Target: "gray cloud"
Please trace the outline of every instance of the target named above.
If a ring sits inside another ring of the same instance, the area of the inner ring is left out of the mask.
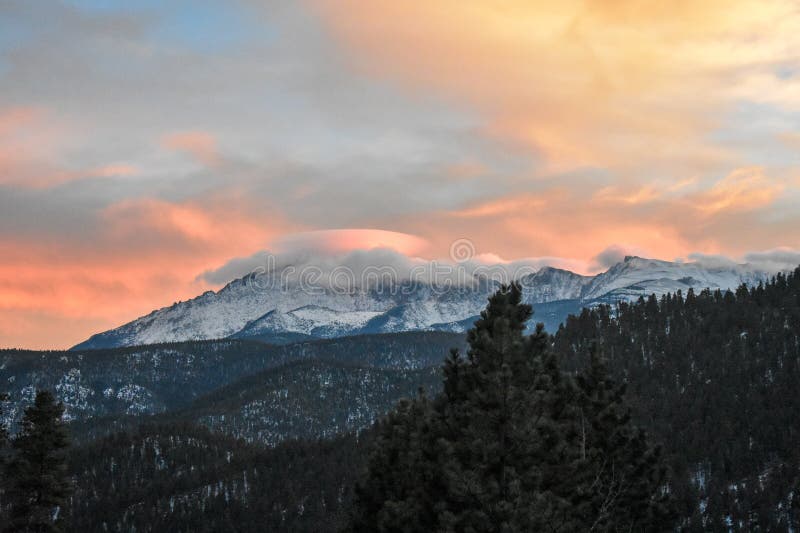
[[[205,281],[214,285],[222,285],[235,279],[243,277],[250,273],[254,272],[268,264],[268,252],[262,251],[248,257],[234,258],[230,260],[220,267],[215,269],[209,269],[199,275],[197,279]]]
[[[289,279],[299,278],[304,270],[312,269],[320,275],[320,284],[328,283],[332,275],[343,269],[357,280],[363,279],[370,271],[391,272],[395,280],[404,281],[412,278],[423,281],[451,282],[468,281],[475,275],[486,276],[505,281],[515,279],[537,271],[544,267],[554,267],[577,271],[583,266],[581,261],[555,257],[526,258],[508,262],[489,256],[477,257],[458,263],[449,258],[429,260],[408,256],[391,249],[379,248],[346,252],[328,253],[300,246],[302,240],[296,240],[293,247],[281,253],[259,252],[251,256],[232,259],[220,267],[203,272],[198,278],[214,285],[221,285],[251,273],[284,272],[290,269]],[[792,270],[800,264],[800,251],[782,248],[772,250],[747,253],[740,261],[723,255],[696,253],[689,254],[690,260],[708,268],[734,268],[744,263],[767,272],[776,272]],[[623,260],[632,253],[631,249],[616,245],[612,245],[597,255],[591,267],[603,272]]]
[[[451,207],[481,198],[530,163],[529,156],[513,152],[479,133],[480,119],[466,110],[417,94],[413,95],[353,72],[347,57],[317,19],[304,12],[302,5],[272,2],[255,7],[237,3],[226,5],[241,12],[255,28],[235,45],[208,53],[153,36],[161,13],[135,10],[82,10],[68,5],[11,1],[3,4],[3,15],[25,31],[13,47],[0,47],[0,79],[3,85],[0,107],[31,105],[45,107],[64,133],[55,152],[42,156],[71,168],[88,168],[120,162],[136,165],[142,174],[129,180],[143,183],[149,196],[183,199],[207,193],[211,189],[238,189],[252,200],[285,211],[293,220],[316,227],[355,226],[369,219]],[[182,130],[206,130],[217,138],[222,163],[215,169],[201,169],[185,155],[159,146],[163,135]],[[486,168],[484,175],[465,186],[447,175],[447,168],[467,158]],[[106,205],[119,200],[120,194],[94,181],[97,189],[82,188],[95,198],[104,193]],[[138,193],[119,181],[114,183],[133,196]]]
[[[280,253],[263,251],[251,256],[232,259],[220,267],[204,272],[197,278],[215,285],[221,285],[251,273],[264,273],[283,274],[289,279],[297,279],[312,271],[320,276],[319,284],[329,284],[332,277],[344,275],[351,277],[357,284],[373,275],[387,274],[395,281],[411,280],[441,283],[470,283],[475,276],[492,278],[498,281],[507,282],[535,272],[546,266],[577,269],[581,265],[580,261],[551,257],[527,258],[506,262],[491,256],[485,257],[479,256],[457,262],[450,258],[429,260],[406,255],[391,249],[379,248],[356,250],[345,252],[326,252],[318,249],[302,248],[300,240],[295,240],[292,247]]]
[[[727,256],[716,254],[708,254],[696,252],[688,255],[689,259],[702,265],[709,268],[732,268],[740,264],[735,260]]]
[[[618,263],[623,261],[626,256],[634,255],[641,256],[647,256],[646,252],[638,248],[619,244],[612,244],[606,248],[594,257],[590,269],[593,271],[600,271],[605,270]]]
[[[775,249],[745,254],[744,259],[747,263],[757,265],[765,270],[772,271],[780,271],[792,270],[800,266],[800,250],[795,250],[788,248],[775,248]]]
[[[708,267],[720,267],[729,268],[741,264],[746,264],[767,272],[776,272],[793,270],[800,265],[800,251],[788,248],[782,247],[769,250],[749,252],[745,254],[740,258],[731,258],[727,256],[721,255],[697,253],[690,254],[689,258]]]

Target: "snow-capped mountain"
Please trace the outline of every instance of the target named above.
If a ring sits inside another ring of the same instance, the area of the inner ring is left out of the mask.
[[[253,274],[233,281],[217,292],[209,291],[193,299],[160,309],[115,329],[95,335],[74,348],[102,348],[190,340],[225,338],[254,338],[279,343],[314,338],[329,338],[347,335],[422,330],[464,331],[486,305],[486,299],[498,286],[490,280],[464,286],[435,286],[428,284],[406,282],[378,288],[344,292],[316,287],[310,289],[300,284],[269,284]],[[733,289],[743,283],[751,285],[767,279],[774,274],[748,265],[706,266],[700,263],[680,263],[626,256],[624,261],[595,276],[585,276],[561,269],[546,267],[521,278],[524,300],[534,306],[536,319],[552,331],[570,313],[578,312],[581,307],[632,299],[651,294],[661,295],[670,292],[709,289]]]

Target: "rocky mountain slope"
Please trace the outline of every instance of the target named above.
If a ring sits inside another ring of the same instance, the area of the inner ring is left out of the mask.
[[[435,285],[419,282],[402,282],[346,292],[300,284],[275,283],[254,274],[231,282],[218,292],[207,292],[196,298],[160,309],[115,329],[95,335],[73,349],[105,348],[190,340],[227,338],[256,339],[274,343],[287,343],[306,339],[339,337],[346,335],[424,330],[463,331],[468,328],[498,284],[486,279],[459,285]],[[699,263],[680,263],[632,257],[628,258],[596,276],[583,276],[564,270],[548,267],[521,277],[525,300],[534,306],[537,320],[544,322],[548,330],[554,331],[567,315],[598,304],[635,299],[643,295],[702,289],[733,289],[742,283],[753,284],[767,280],[773,274],[747,265],[705,266]]]

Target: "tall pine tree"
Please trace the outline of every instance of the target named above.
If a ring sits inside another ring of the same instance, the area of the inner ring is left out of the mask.
[[[596,344],[592,347],[588,368],[576,378],[581,393],[580,410],[580,475],[575,486],[582,496],[579,510],[587,531],[653,531],[668,530],[674,518],[672,514],[673,507],[669,493],[665,490],[667,473],[662,461],[660,447],[650,447],[643,431],[633,426],[630,420],[630,410],[624,403],[625,386],[616,384],[609,376],[605,360]]]
[[[27,408],[22,419],[19,432],[13,439],[14,454],[8,467],[8,485],[7,494],[10,506],[9,521],[5,531],[14,532],[44,532],[59,531],[61,522],[63,505],[70,488],[66,470],[65,451],[69,444],[67,433],[61,419],[64,409],[62,404],[56,402],[52,394],[46,391],[38,391],[33,405]]]
[[[445,400],[440,403],[439,413],[445,428],[445,445],[439,457],[443,464],[446,491],[440,505],[440,525],[443,529],[485,531],[510,531],[556,529],[566,528],[569,522],[570,494],[566,489],[567,471],[576,459],[574,453],[577,434],[574,421],[577,392],[571,380],[559,371],[555,357],[548,347],[548,338],[540,326],[533,335],[524,335],[526,323],[532,314],[531,307],[521,303],[521,288],[515,284],[496,292],[468,335],[469,348],[466,359],[451,360],[445,368]]]
[[[435,495],[441,493],[441,480],[433,452],[436,447],[435,425],[431,423],[432,409],[424,394],[412,400],[401,400],[393,411],[376,424],[376,435],[368,461],[370,475],[356,487],[355,498],[359,502],[351,516],[349,531],[366,533],[376,531],[389,532],[432,531],[437,523],[436,512],[430,503]]]
[[[444,531],[497,532],[536,531],[570,532],[575,531],[657,530],[669,527],[658,512],[664,481],[659,454],[648,446],[643,434],[632,427],[621,401],[623,392],[606,378],[604,368],[597,360],[579,382],[562,371],[540,324],[532,335],[525,335],[526,323],[533,313],[530,306],[523,304],[520,286],[513,284],[495,293],[468,335],[469,349],[465,357],[454,350],[445,362],[443,393],[430,402],[422,398],[401,403],[377,428],[378,435],[365,477],[357,491],[349,530],[391,532]]]

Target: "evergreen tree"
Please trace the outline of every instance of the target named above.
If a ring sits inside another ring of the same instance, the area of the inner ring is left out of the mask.
[[[591,351],[589,367],[576,377],[581,392],[580,415],[580,449],[582,478],[578,484],[578,490],[585,498],[579,508],[588,531],[658,531],[668,529],[673,518],[670,497],[665,491],[666,469],[662,464],[660,447],[649,447],[643,431],[631,424],[630,409],[623,403],[625,386],[616,384],[609,376],[604,358],[595,343]]]
[[[61,511],[70,486],[66,471],[65,452],[69,444],[67,434],[61,420],[64,409],[62,404],[56,402],[52,394],[46,391],[38,391],[33,405],[26,410],[22,419],[19,432],[13,439],[14,454],[8,467],[8,497],[10,506],[9,521],[6,531],[42,532],[58,531],[63,513]]]
[[[569,375],[562,372],[541,324],[531,336],[523,333],[533,310],[523,303],[520,287],[516,283],[495,293],[468,335],[469,350],[465,359],[455,350],[445,362],[443,392],[432,402],[421,399],[403,403],[378,426],[378,437],[365,478],[356,494],[351,531],[461,531],[482,532],[616,530],[657,526],[654,509],[659,502],[663,479],[658,453],[648,447],[643,433],[633,430],[621,404],[622,390],[606,380],[603,368],[595,364],[580,389]],[[581,432],[581,421],[592,428]]]
[[[487,307],[468,334],[469,349],[465,360],[451,360],[445,368],[445,398],[438,409],[445,428],[443,452],[438,455],[442,461],[447,490],[440,504],[440,524],[444,529],[484,531],[515,531],[565,528],[569,522],[570,495],[566,485],[569,467],[576,458],[574,452],[577,435],[574,422],[576,392],[571,381],[559,371],[555,356],[548,348],[548,338],[540,326],[532,336],[524,335],[526,323],[532,314],[531,307],[521,303],[521,288],[516,283],[493,295]]]
[[[430,452],[435,449],[435,437],[430,419],[432,412],[425,395],[421,394],[413,400],[400,400],[396,409],[375,425],[376,437],[368,461],[369,476],[356,486],[354,497],[357,501],[348,530],[365,533],[374,531],[391,532],[418,531],[432,531],[436,524],[436,516],[430,504],[440,481],[440,472]]]

